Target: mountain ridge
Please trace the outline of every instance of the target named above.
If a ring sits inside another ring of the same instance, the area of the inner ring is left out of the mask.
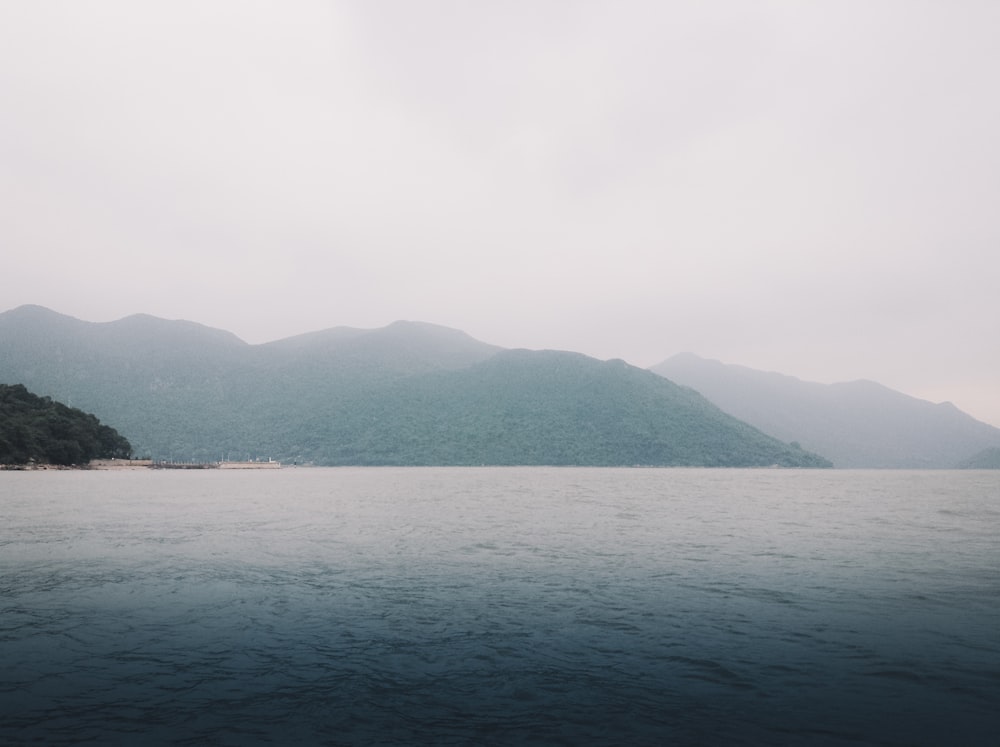
[[[32,309],[0,313],[0,380],[16,382],[94,412],[129,438],[137,453],[171,459],[217,460],[231,452],[322,464],[543,464],[731,466],[830,466],[826,460],[768,436],[722,412],[695,393],[621,361],[603,362],[575,352],[508,350],[476,340],[462,331],[421,322],[400,321],[375,330],[324,331],[253,346],[232,334],[193,323],[139,315],[100,325]]]
[[[792,376],[701,358],[691,352],[670,357],[649,370],[695,389],[725,411],[782,440],[794,441],[831,459],[838,468],[952,468],[982,449],[1000,444],[1000,429],[977,420],[950,403],[933,403],[910,396],[868,379],[828,384],[805,381]]]

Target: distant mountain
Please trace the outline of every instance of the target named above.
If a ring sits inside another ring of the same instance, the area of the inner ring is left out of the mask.
[[[957,464],[957,468],[962,469],[1000,469],[1000,448],[996,447],[992,447],[979,452],[971,457]]]
[[[840,468],[952,468],[982,449],[1000,445],[1000,430],[977,420],[948,403],[936,404],[905,395],[868,380],[827,385],[803,381],[790,376],[720,363],[685,352],[650,369],[678,383],[694,388],[724,411],[777,438],[801,444],[803,448],[824,455]]]
[[[698,395],[621,361],[602,362],[573,352],[506,350],[472,367],[404,378],[381,390],[377,417],[357,427],[348,426],[334,442],[344,444],[345,450],[328,454],[326,461],[349,464],[469,464],[649,465],[746,466],[750,465],[829,466],[824,460],[781,443],[724,414]],[[360,411],[370,416],[371,406]]]
[[[108,323],[87,323],[38,307],[22,307],[0,314],[0,382],[20,383],[94,412],[126,435],[139,455],[197,461],[257,457],[330,465],[515,464],[746,466],[829,466],[826,460],[765,435],[721,411],[695,392],[620,361],[602,362],[573,352],[506,350],[476,340],[459,331],[420,322],[397,322],[381,329],[334,328],[260,345],[249,345],[229,333],[194,324],[139,315]]]

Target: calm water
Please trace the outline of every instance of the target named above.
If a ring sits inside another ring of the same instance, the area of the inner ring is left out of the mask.
[[[256,472],[178,471],[0,473],[0,743],[187,744],[715,744],[1000,744],[1000,472],[486,469],[291,469]]]

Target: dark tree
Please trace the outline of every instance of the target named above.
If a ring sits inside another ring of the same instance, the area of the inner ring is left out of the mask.
[[[102,458],[129,458],[132,454],[131,444],[114,429],[101,423],[95,416],[55,401],[48,397],[40,397],[30,392],[22,385],[0,385],[0,464],[24,464],[32,461],[60,465],[76,465]]]

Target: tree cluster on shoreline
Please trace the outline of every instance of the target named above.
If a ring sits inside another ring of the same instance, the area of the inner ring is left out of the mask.
[[[36,396],[21,384],[8,385],[0,383],[0,464],[21,465],[32,463],[68,466],[86,464],[92,459],[129,458],[132,454],[131,444],[113,428],[103,424],[93,415],[45,397]]]

